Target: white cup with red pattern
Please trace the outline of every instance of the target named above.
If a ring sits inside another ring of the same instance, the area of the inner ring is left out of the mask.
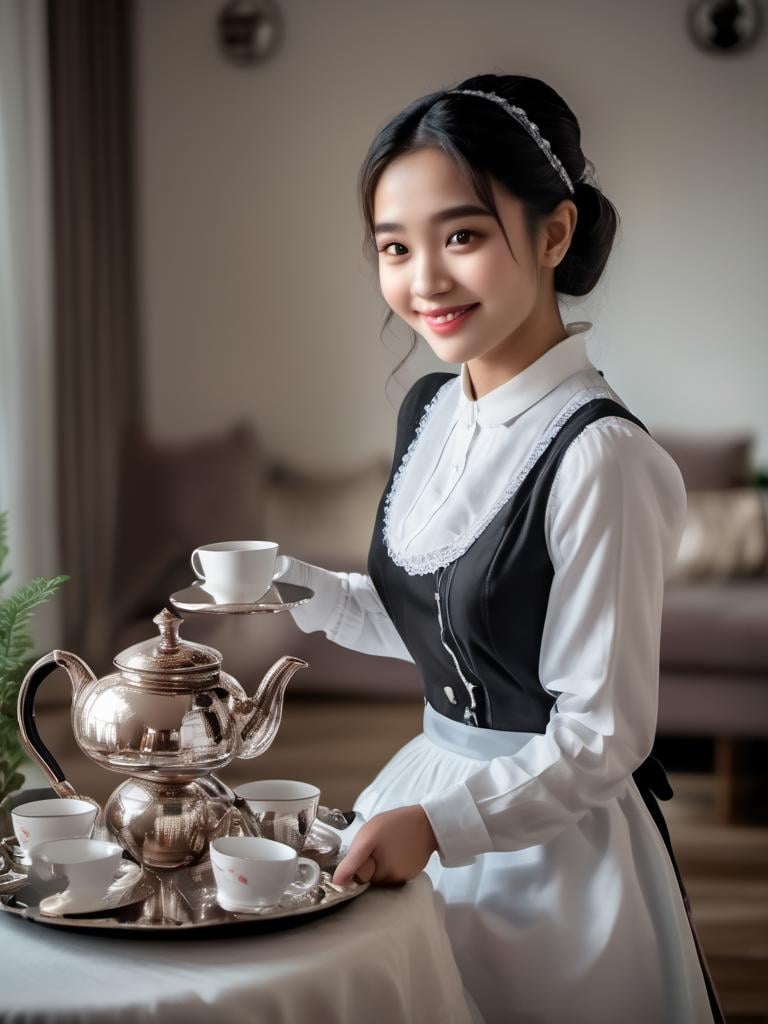
[[[283,843],[264,838],[242,836],[217,838],[210,845],[210,858],[217,889],[217,900],[224,909],[236,912],[255,911],[278,904],[287,896],[300,896],[311,892],[320,881],[320,869],[317,863],[305,857],[299,857],[295,850]]]
[[[44,841],[51,840],[81,838],[89,838],[92,834],[99,807],[94,803],[81,799],[55,797],[22,804],[12,809],[11,816],[14,832],[26,860],[31,846]]]

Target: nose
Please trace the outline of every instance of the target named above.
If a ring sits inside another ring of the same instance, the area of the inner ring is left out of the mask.
[[[433,296],[450,292],[452,285],[452,280],[440,256],[434,253],[424,251],[412,264],[414,271],[411,286],[411,294],[414,299],[428,300]]]

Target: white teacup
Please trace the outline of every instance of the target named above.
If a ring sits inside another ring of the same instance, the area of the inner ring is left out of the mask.
[[[269,541],[227,541],[204,545],[196,548],[191,557],[192,568],[207,590],[219,601],[230,603],[248,603],[256,601],[268,591],[273,582],[287,570],[291,560],[286,556],[278,556],[279,544]]]
[[[103,897],[117,873],[122,859],[123,848],[114,842],[89,838],[71,838],[39,842],[29,848],[32,875],[42,880],[61,879],[66,881],[67,894],[74,898]]]
[[[22,850],[26,853],[32,845],[47,840],[91,837],[99,807],[89,801],[72,798],[53,798],[20,804],[11,811],[11,816],[15,835]]]
[[[314,785],[298,781],[277,779],[256,781],[240,784],[235,789],[235,794],[245,800],[259,836],[287,844],[300,853],[315,822],[321,791]]]
[[[210,845],[210,858],[216,884],[218,902],[225,910],[246,912],[250,909],[275,905],[286,895],[302,895],[315,887],[320,881],[320,868],[314,861],[298,856],[295,850],[285,844],[268,839],[242,836],[217,838]]]

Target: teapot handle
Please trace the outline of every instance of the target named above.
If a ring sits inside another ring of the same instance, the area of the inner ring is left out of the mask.
[[[41,658],[30,668],[21,685],[18,698],[17,713],[22,744],[31,756],[39,762],[51,782],[53,789],[59,797],[78,797],[78,793],[66,779],[60,765],[42,741],[35,722],[34,703],[37,692],[41,684],[52,672],[61,667],[67,671],[75,694],[84,682],[97,680],[90,668],[78,657],[65,651],[54,650]]]

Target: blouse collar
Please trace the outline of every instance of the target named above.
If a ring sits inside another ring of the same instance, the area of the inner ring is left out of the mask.
[[[586,350],[585,334],[592,326],[592,322],[579,321],[566,324],[567,336],[544,353],[535,361],[515,376],[477,400],[472,399],[466,363],[461,365],[458,414],[471,422],[476,419],[481,427],[495,427],[506,423],[529,408],[570,376],[591,366]]]

